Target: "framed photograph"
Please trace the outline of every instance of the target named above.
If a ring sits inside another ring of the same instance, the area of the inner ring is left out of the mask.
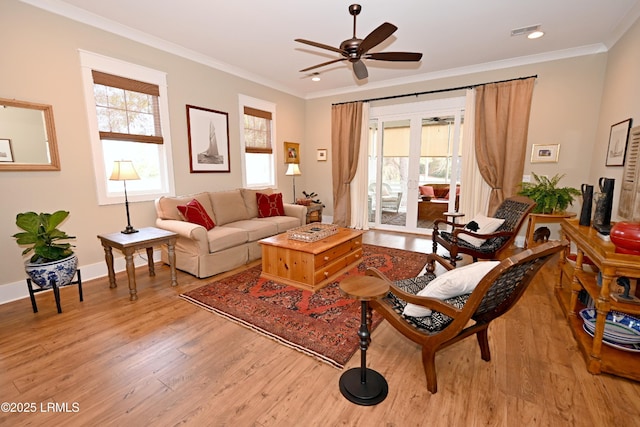
[[[559,158],[559,154],[560,144],[533,144],[532,150],[531,163],[557,163]]]
[[[609,141],[606,160],[606,166],[624,166],[627,145],[632,119],[628,119],[611,126]]]
[[[230,173],[229,144],[229,134],[228,113],[190,105],[186,105],[188,134],[188,141],[191,173],[200,173],[204,172],[215,173]]]
[[[285,163],[294,163],[299,164],[300,160],[300,151],[298,143],[288,142],[284,142],[284,147]]]
[[[0,162],[14,162],[14,159],[12,151],[11,140],[9,139],[0,139]]]
[[[317,161],[326,161],[327,159],[327,149],[318,149],[317,152]]]

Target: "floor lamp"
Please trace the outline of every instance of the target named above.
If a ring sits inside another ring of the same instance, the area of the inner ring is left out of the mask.
[[[301,175],[301,172],[299,168],[299,164],[295,163],[288,163],[288,168],[285,174],[287,176],[293,176],[293,202],[295,205],[296,201],[295,179],[295,176],[297,176]]]
[[[124,185],[125,203],[126,208],[127,224],[126,228],[121,232],[125,234],[130,234],[139,232],[131,226],[127,193],[126,186],[126,180],[139,180],[140,178],[133,165],[132,161],[122,161],[114,161],[113,170],[109,180],[119,181],[123,181]]]

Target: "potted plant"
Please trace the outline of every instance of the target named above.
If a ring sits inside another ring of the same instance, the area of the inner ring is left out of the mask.
[[[19,213],[16,217],[16,225],[24,231],[14,234],[18,245],[28,245],[21,255],[26,255],[33,251],[31,258],[25,262],[25,270],[33,282],[41,288],[51,288],[55,282],[58,287],[71,283],[77,269],[78,261],[70,243],[61,241],[75,238],[57,228],[68,216],[70,212],[61,210],[53,213],[41,213],[29,212]]]
[[[569,205],[573,205],[574,197],[582,194],[578,189],[571,187],[559,187],[558,183],[565,175],[556,174],[553,178],[532,173],[535,182],[522,182],[521,189],[518,194],[528,197],[536,202],[536,206],[533,211],[535,213],[544,213],[548,214],[557,213],[564,213]]]

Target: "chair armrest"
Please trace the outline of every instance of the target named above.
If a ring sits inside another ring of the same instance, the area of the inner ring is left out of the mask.
[[[484,239],[489,239],[497,237],[501,237],[505,236],[508,237],[513,235],[515,233],[512,231],[503,231],[484,234],[475,233],[467,229],[457,229],[452,232],[454,239],[454,241],[458,239],[458,234],[464,234],[472,236],[477,238]]]
[[[444,258],[436,253],[428,254],[427,262],[426,266],[429,273],[433,273],[435,270],[435,260],[443,267],[448,271],[456,268],[452,265],[451,265],[449,261]]]
[[[301,222],[299,223],[302,225],[306,224],[307,207],[303,205],[283,203],[285,215],[288,216],[299,218]]]
[[[207,231],[203,226],[185,221],[173,220],[168,220],[156,218],[156,227],[173,232],[178,233],[177,246],[194,247],[199,254],[204,254],[209,253],[209,246],[208,242]]]
[[[453,223],[453,222],[443,219],[436,219],[434,222],[433,230],[438,232],[439,228],[438,228],[441,223],[442,224],[453,227],[454,228],[452,229],[463,228],[467,225],[465,224]]]

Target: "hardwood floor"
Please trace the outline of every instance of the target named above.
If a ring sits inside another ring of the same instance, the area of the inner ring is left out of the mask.
[[[470,338],[438,353],[436,360],[440,392],[432,396],[426,389],[420,349],[384,322],[373,333],[367,357],[370,366],[385,376],[389,384],[389,396],[377,406],[363,407],[348,403],[339,392],[338,381],[342,372],[180,299],[179,294],[210,282],[179,272],[177,289],[169,287],[169,267],[158,264],[156,277],[148,277],[144,268],[137,271],[138,301],[130,302],[125,272],[117,274],[119,288],[109,289],[107,277],[83,283],[84,302],[80,303],[75,285],[61,289],[63,314],[56,313],[53,295],[46,293],[37,294],[39,313],[33,314],[28,298],[0,306],[0,402],[14,402],[13,409],[36,410],[30,413],[0,413],[0,425],[29,425],[104,426],[108,425],[317,426],[467,426],[486,425],[509,426],[640,426],[640,384],[612,376],[589,374],[553,294],[554,270],[544,269],[517,306],[489,329],[492,362],[482,362],[475,338]],[[364,242],[421,251],[430,251],[430,241],[418,236],[369,231],[364,237]],[[357,354],[348,364],[346,369],[360,365]]]

